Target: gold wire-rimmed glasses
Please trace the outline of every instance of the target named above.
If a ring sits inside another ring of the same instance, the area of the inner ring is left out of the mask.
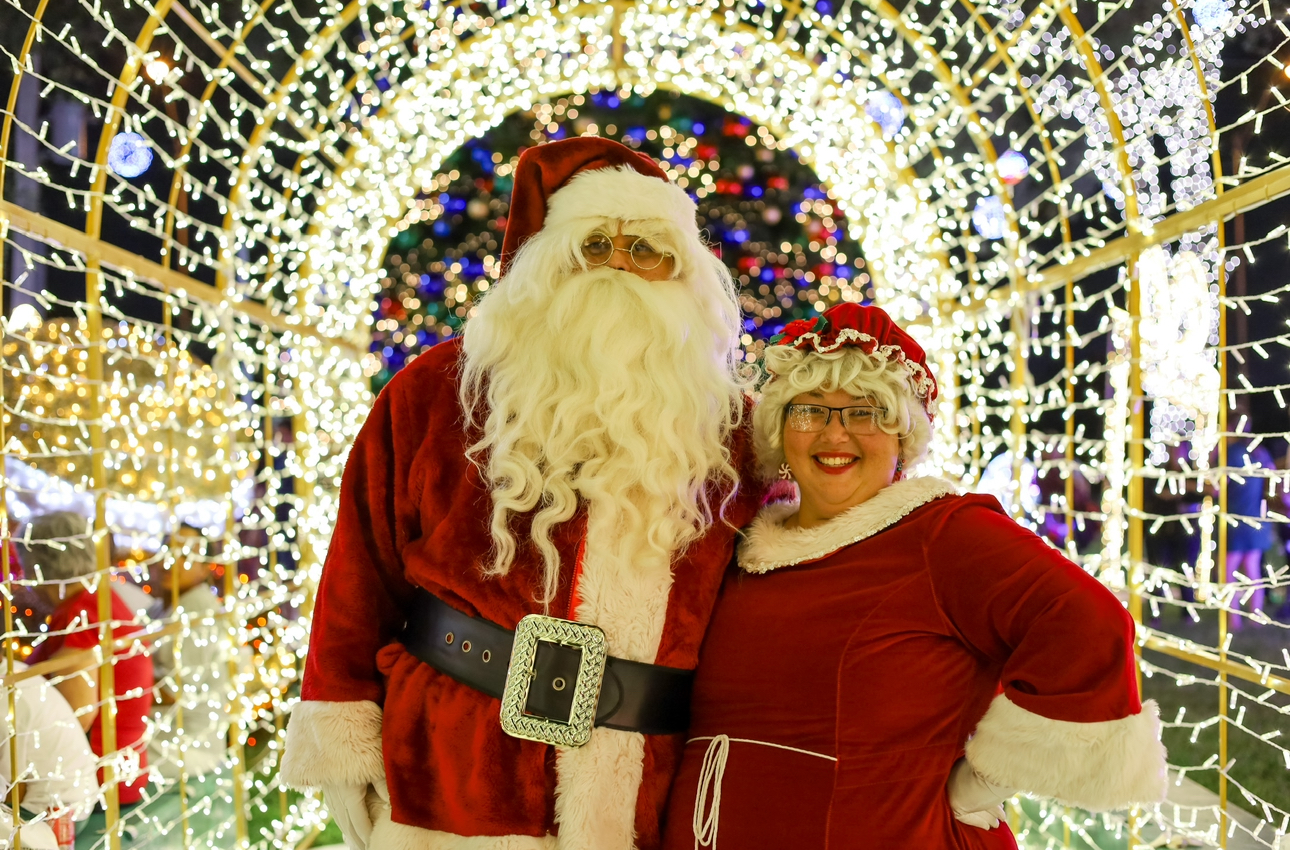
[[[880,431],[880,422],[886,418],[886,410],[867,405],[843,407],[839,408],[813,404],[795,404],[786,405],[786,425],[789,429],[800,432],[813,433],[823,431],[828,425],[834,412],[838,413],[843,428],[849,433],[856,436],[872,436]]]
[[[598,266],[607,264],[615,251],[625,251],[639,270],[648,271],[658,268],[670,254],[661,250],[648,237],[636,237],[629,248],[620,248],[615,245],[611,236],[596,230],[586,237],[581,246],[581,254],[589,265]]]

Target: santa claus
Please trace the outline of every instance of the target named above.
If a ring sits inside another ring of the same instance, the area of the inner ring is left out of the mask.
[[[289,785],[320,787],[351,848],[621,850],[658,847],[662,811],[688,723],[691,674],[737,530],[760,506],[746,421],[746,396],[735,365],[740,313],[730,275],[699,237],[694,202],[650,159],[608,139],[578,138],[531,148],[519,160],[503,250],[503,276],[478,305],[461,338],[436,346],[401,371],[380,394],[348,458],[335,528],[318,591],[301,699],[292,712],[281,774]]]

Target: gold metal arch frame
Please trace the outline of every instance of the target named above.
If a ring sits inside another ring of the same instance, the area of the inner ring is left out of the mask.
[[[1233,618],[1283,636],[1287,624],[1247,604],[1259,591],[1280,593],[1278,564],[1255,579],[1226,573],[1228,528],[1245,521],[1285,522],[1275,498],[1290,485],[1271,467],[1229,468],[1227,417],[1241,399],[1290,390],[1243,367],[1289,337],[1228,341],[1228,312],[1276,299],[1278,291],[1228,294],[1229,268],[1269,252],[1278,234],[1229,240],[1225,223],[1290,193],[1288,166],[1269,158],[1223,175],[1220,142],[1258,129],[1276,105],[1264,103],[1229,127],[1217,126],[1212,100],[1246,90],[1251,70],[1220,80],[1218,57],[1235,28],[1273,27],[1256,3],[1167,0],[1152,17],[1124,0],[1096,4],[1031,0],[987,6],[961,0],[795,2],[428,3],[415,7],[353,2],[157,0],[137,33],[120,30],[126,7],[84,3],[93,33],[46,21],[47,0],[2,0],[24,30],[0,128],[0,189],[24,181],[68,202],[67,212],[0,199],[8,293],[69,319],[9,315],[2,344],[4,485],[0,533],[20,540],[22,514],[45,505],[32,481],[87,497],[101,620],[97,664],[106,750],[104,847],[129,846],[131,828],[176,834],[178,846],[307,846],[326,821],[316,798],[289,796],[271,780],[308,627],[309,593],[325,551],[344,452],[366,413],[367,332],[382,258],[397,223],[455,149],[513,112],[570,93],[664,89],[706,99],[754,120],[813,166],[854,225],[885,306],[924,340],[946,388],[933,467],[969,487],[996,487],[1016,516],[1039,527],[1060,520],[1067,553],[1120,592],[1142,627],[1144,688],[1165,679],[1187,693],[1211,688],[1210,711],[1166,717],[1166,734],[1218,732],[1211,760],[1180,750],[1174,788],[1195,790],[1187,777],[1212,777],[1213,799],[1192,796],[1115,820],[1025,803],[1012,809],[1013,824],[1027,846],[1103,847],[1191,840],[1218,846],[1275,846],[1288,827],[1290,800],[1249,780],[1243,764],[1290,757],[1266,718],[1284,715],[1290,660],[1228,631]],[[123,646],[148,646],[177,660],[163,686],[208,699],[179,703],[162,732],[211,704],[202,669],[181,664],[209,641],[178,605],[126,638],[111,617],[112,588],[174,555],[125,505],[146,505],[166,529],[199,506],[219,547],[222,599],[214,620],[227,671],[215,689],[228,730],[217,775],[191,769],[183,754],[143,804],[121,814],[113,781],[138,774],[138,759],[116,737],[115,669]],[[1157,456],[1180,432],[1147,416],[1178,410],[1157,343],[1141,329],[1158,321],[1161,279],[1195,302],[1185,321],[1208,323],[1209,345],[1186,355],[1218,376],[1193,416],[1216,433],[1215,453],[1172,468]],[[55,142],[19,108],[24,86],[77,104],[103,122],[93,158]],[[138,132],[167,172],[168,191],[153,193],[109,164],[113,139]],[[10,604],[5,613],[9,721],[17,718],[19,682],[75,675],[72,661],[20,671],[22,611]],[[1176,522],[1196,532],[1200,552],[1183,568],[1149,559],[1151,531]],[[1231,476],[1270,482],[1268,515],[1249,518],[1227,510]],[[980,237],[971,210],[985,196],[1003,201],[1004,239]],[[85,278],[83,294],[32,293],[26,282],[34,270]],[[894,93],[906,117],[885,136],[866,108],[877,91]],[[32,59],[35,49],[104,82],[71,88]],[[1152,513],[1146,487],[1194,494],[1197,509]],[[998,170],[1003,146],[1027,155],[1030,174],[1014,188]],[[6,595],[12,601],[42,578],[19,573],[0,547]],[[1060,477],[1045,499],[1029,498],[1031,468]],[[90,38],[117,45],[126,63],[106,68]],[[151,321],[121,308],[127,297],[157,305]],[[1100,504],[1079,503],[1077,485],[1100,483]],[[1076,528],[1101,528],[1100,545],[1077,545]],[[14,153],[18,137],[34,141],[40,157]],[[1178,136],[1163,158],[1151,146],[1168,132]],[[9,738],[10,766],[20,768],[20,734]],[[186,354],[191,345],[210,352],[205,368]]]

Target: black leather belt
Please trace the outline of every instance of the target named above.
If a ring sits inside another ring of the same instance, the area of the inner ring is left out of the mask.
[[[594,704],[594,725],[647,734],[675,734],[687,731],[694,671],[642,663],[603,655],[603,635],[599,638],[604,666],[596,697],[587,690],[596,686],[586,668],[595,650],[580,643],[581,639],[552,636],[600,630],[578,623],[533,615],[521,622],[522,641],[527,620],[546,621],[556,629],[525,648],[524,657],[533,659],[512,674],[508,692],[508,681],[517,634],[487,620],[463,614],[423,589],[417,587],[401,640],[414,656],[461,683],[503,701],[504,717],[508,697],[514,698],[518,712],[538,725],[561,727],[578,724],[576,698],[596,701],[582,707],[589,722]],[[546,735],[507,731],[516,736],[576,746],[557,733],[551,741]],[[527,681],[527,694],[513,692]]]

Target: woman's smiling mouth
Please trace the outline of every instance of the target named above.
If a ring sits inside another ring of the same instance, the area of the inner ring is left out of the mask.
[[[828,474],[840,474],[848,470],[858,462],[859,458],[852,454],[821,453],[811,456],[819,469]]]

